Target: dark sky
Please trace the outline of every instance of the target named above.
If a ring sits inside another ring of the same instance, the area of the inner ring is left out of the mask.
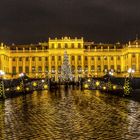
[[[126,42],[130,40],[134,40],[136,38],[136,34],[140,34],[140,0],[0,0],[0,41],[8,44],[11,43],[20,44],[35,43],[41,41],[48,41],[48,37],[53,37],[51,38],[58,37],[66,36],[75,37],[79,37],[83,36],[86,41],[90,41],[110,43],[118,42],[118,41],[122,42]]]

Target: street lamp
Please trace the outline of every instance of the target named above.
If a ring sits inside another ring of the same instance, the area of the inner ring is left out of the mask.
[[[26,75],[24,73],[20,73],[19,76],[20,77],[22,82],[23,92],[25,92],[24,81],[23,77]]]
[[[5,97],[4,84],[3,79],[3,75],[5,75],[5,72],[2,70],[0,70],[0,90],[1,88],[0,93],[1,94],[4,99]]]
[[[135,70],[131,68],[128,69],[129,77],[132,77],[132,74],[136,73],[135,72]]]

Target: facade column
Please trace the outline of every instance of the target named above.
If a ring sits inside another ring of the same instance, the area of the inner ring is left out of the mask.
[[[110,70],[110,56],[107,56],[107,60],[108,70]]]
[[[25,72],[25,58],[24,56],[22,60],[23,64],[23,70],[22,70],[24,74]]]
[[[84,77],[84,55],[81,56],[82,66],[82,77]]]
[[[117,71],[117,59],[115,55],[114,58],[114,70]]]
[[[51,66],[51,54],[49,57],[49,61],[48,59],[49,63],[49,78],[51,78],[51,69],[52,71]]]
[[[58,81],[58,56],[56,54],[55,59],[55,81]]]
[[[78,80],[78,76],[77,67],[77,55],[75,55],[75,72],[76,82]]]
[[[88,56],[88,75],[91,74],[91,58],[92,57]]]
[[[32,57],[29,57],[29,74],[32,78]]]
[[[101,76],[103,74],[104,68],[104,56],[101,56]]]
[[[120,67],[121,65],[121,73],[124,72],[124,61],[123,56],[119,56],[121,57]]]
[[[136,54],[136,72],[139,73],[139,54]]]
[[[132,67],[132,59],[131,61],[132,57],[132,54],[128,54],[128,69]]]
[[[97,63],[97,57],[96,55],[94,59],[95,61],[95,74],[96,72],[98,76],[98,74]]]
[[[17,56],[16,61],[16,73],[19,74],[19,58]]]
[[[13,58],[9,57],[9,70],[10,76],[13,72],[12,71],[12,59]]]
[[[45,65],[46,61],[45,63],[45,57],[42,57],[42,72],[44,76],[45,74]]]

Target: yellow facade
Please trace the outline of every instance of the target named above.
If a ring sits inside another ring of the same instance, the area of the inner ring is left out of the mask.
[[[57,39],[58,38],[52,39],[50,37],[48,42],[38,43],[39,44],[21,45],[16,45],[6,46],[1,43],[0,50],[0,70],[2,70],[6,73],[4,77],[7,78],[17,78],[21,72],[26,73],[29,77],[36,78],[44,77],[48,76],[49,77],[54,77],[57,81],[61,73],[61,67],[63,60],[64,51],[66,50],[69,57],[70,64],[72,69],[72,72],[76,80],[78,77],[91,76],[99,77],[104,75],[106,70],[114,70],[114,76],[124,77],[128,75],[128,69],[131,68],[135,70],[134,77],[140,77],[140,48],[139,41],[137,40],[133,42],[129,42],[129,43],[125,45],[119,44],[96,44],[93,42],[85,42],[83,38],[78,39],[76,38],[72,39],[68,37],[63,37],[65,38]]]

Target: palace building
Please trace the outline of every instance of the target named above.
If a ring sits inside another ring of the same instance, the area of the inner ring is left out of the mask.
[[[101,43],[97,44],[93,42],[85,42],[83,38],[78,39],[78,38],[71,39],[70,37],[66,37],[59,39],[56,38],[54,39],[49,38],[48,42],[42,42],[37,44],[23,45],[15,45],[7,46],[1,43],[0,48],[0,70],[5,72],[4,78],[18,78],[20,73],[26,73],[30,77],[34,78],[49,77],[54,77],[57,81],[61,73],[61,66],[63,62],[64,56],[64,51],[66,50],[69,57],[69,62],[71,66],[71,70],[75,78],[87,76],[99,77],[105,75],[106,72],[110,70],[114,72],[114,76],[123,77],[128,75],[128,69],[131,68],[136,72],[132,74],[135,77],[140,77],[140,41],[136,40],[124,45],[119,43],[115,44],[105,44]]]

